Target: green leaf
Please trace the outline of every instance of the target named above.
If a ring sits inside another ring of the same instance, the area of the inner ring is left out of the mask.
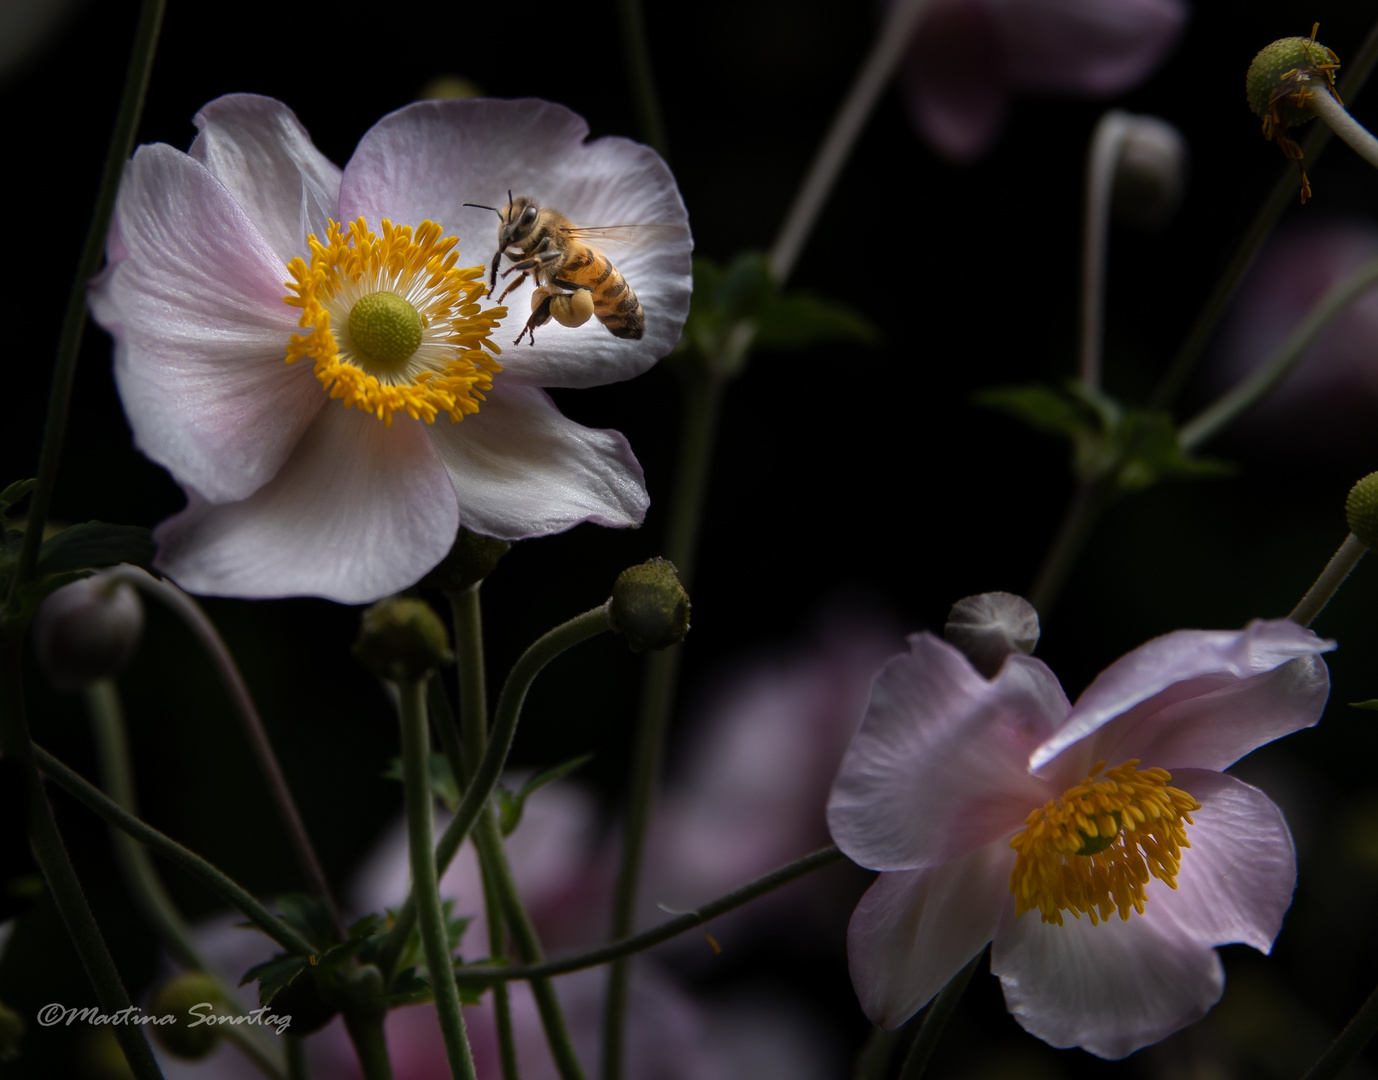
[[[458,807],[462,797],[459,787],[450,769],[448,761],[442,753],[432,752],[429,757],[430,787],[433,794],[452,812]],[[393,757],[389,762],[382,775],[384,779],[389,779],[404,782],[404,775],[401,757]]]
[[[495,791],[498,803],[500,829],[504,837],[510,835],[520,823],[526,799],[536,790],[577,770],[593,759],[593,753],[585,753],[541,772],[529,779],[515,795],[498,786]]]
[[[129,563],[146,568],[150,567],[156,549],[149,530],[143,527],[119,525],[94,521],[68,527],[44,541],[40,549],[37,572],[44,574]]]
[[[276,898],[282,920],[290,926],[321,954],[325,954],[335,942],[334,921],[328,906],[322,899],[298,893],[289,893]]]
[[[1140,490],[1162,480],[1177,479],[1215,478],[1232,473],[1234,469],[1229,463],[1210,458],[1191,458],[1181,447],[1177,432],[1170,417],[1164,413],[1134,412],[1127,416],[1119,434],[1125,454],[1116,479],[1117,488],[1124,491]]]
[[[389,1008],[404,1005],[424,1003],[431,1000],[431,988],[429,983],[417,973],[416,967],[410,966],[399,973],[385,992],[381,999]]]
[[[289,985],[297,975],[309,967],[310,963],[307,957],[279,955],[273,959],[256,965],[245,973],[238,985],[243,986],[254,980],[259,982],[259,1001],[261,1005],[269,1005],[277,995]]]
[[[1360,702],[1350,703],[1350,707],[1372,711],[1378,711],[1378,698]]]
[[[36,484],[36,479],[28,479],[14,482],[8,485],[0,494],[0,522],[4,521],[10,507],[28,494]]]
[[[799,292],[785,296],[775,296],[759,315],[757,323],[757,343],[764,347],[780,349],[801,349],[817,344],[848,341],[874,347],[880,343],[880,333],[874,325],[853,308],[811,294]]]

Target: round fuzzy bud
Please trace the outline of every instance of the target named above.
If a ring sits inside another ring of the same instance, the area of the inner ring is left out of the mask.
[[[508,541],[473,533],[461,527],[449,554],[419,583],[423,587],[435,588],[445,592],[460,592],[486,579],[496,567],[501,558],[512,548]]]
[[[1164,120],[1149,116],[1134,116],[1129,120],[1117,165],[1113,191],[1113,208],[1118,218],[1143,230],[1158,230],[1169,221],[1181,202],[1186,186],[1188,152],[1185,140],[1177,128]]]
[[[1354,485],[1347,496],[1345,508],[1347,522],[1350,530],[1369,548],[1378,547],[1378,471],[1367,475]]]
[[[419,599],[404,597],[392,597],[375,603],[363,613],[359,635],[353,647],[354,655],[375,675],[397,682],[419,679],[452,660],[444,624],[429,605]]]
[[[337,1005],[326,1002],[314,973],[320,968],[302,970],[289,983],[272,998],[269,1012],[284,1019],[290,1018],[290,1031],[297,1036],[304,1036],[313,1033],[326,1025],[338,1013]]]
[[[690,604],[688,595],[679,580],[674,565],[667,560],[658,557],[623,571],[616,580],[612,594],[611,617],[614,629],[625,637],[633,652],[665,649],[681,641],[689,628]]]
[[[219,1040],[219,1027],[214,1023],[197,1023],[200,1018],[211,1013],[205,1006],[212,1006],[217,1013],[222,1012],[223,997],[215,980],[200,972],[186,972],[173,977],[162,984],[153,998],[149,1012],[154,1017],[173,1016],[174,1022],[149,1025],[160,1044],[173,1054],[184,1059],[197,1060],[205,1057],[215,1048]],[[190,1011],[196,1006],[201,1006],[194,1012]]]
[[[1004,592],[993,592],[964,598],[954,605],[944,628],[944,638],[964,653],[980,673],[989,679],[998,674],[1007,656],[1015,652],[1031,655],[1041,634],[1037,612],[1029,602],[1017,595]]]
[[[1290,37],[1273,42],[1258,53],[1249,67],[1246,79],[1246,92],[1250,109],[1261,118],[1267,117],[1277,104],[1281,107],[1281,119],[1289,127],[1303,123],[1313,117],[1311,112],[1284,98],[1305,88],[1326,92],[1326,80],[1318,68],[1335,63],[1334,54],[1324,46],[1306,37]]]
[[[118,673],[133,655],[139,641],[143,625],[143,607],[133,587],[124,583],[112,583],[99,573],[64,586],[48,596],[39,607],[33,626],[35,652],[42,668],[56,687],[65,690],[75,690]]]

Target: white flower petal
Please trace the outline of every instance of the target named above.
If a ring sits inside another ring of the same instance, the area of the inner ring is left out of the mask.
[[[139,449],[213,504],[251,495],[275,474],[325,399],[308,366],[284,364],[288,336],[296,330],[296,312],[283,303],[286,269],[224,187],[200,165],[166,145],[142,146],[125,169],[111,240],[111,264],[90,287],[93,315],[116,339],[115,379]]]
[[[1207,946],[1240,942],[1269,953],[1292,899],[1296,878],[1296,858],[1290,832],[1279,808],[1264,793],[1229,775],[1203,770],[1174,770],[1172,784],[1189,792],[1203,807],[1192,812],[1193,824],[1186,828],[1191,847],[1183,850],[1175,892],[1156,879],[1149,885],[1146,912],[1161,924],[1169,922],[1183,934]]]
[[[1118,1059],[1159,1040],[1202,1017],[1220,999],[1224,984],[1223,970],[1215,951],[1190,937],[1156,925],[1151,918],[1133,915],[1125,922],[1117,917],[1093,927],[1088,917],[1066,917],[1063,927],[1042,923],[1036,910],[1016,919],[1010,903],[995,934],[990,970],[1000,977],[1008,1010],[1027,1031],[1057,1048],[1078,1046],[1103,1058]]]
[[[215,508],[191,493],[189,507],[154,531],[161,548],[155,565],[192,593],[253,598],[311,595],[351,604],[372,601],[413,584],[445,556],[453,542],[459,524],[454,492],[421,422],[398,415],[389,429],[374,417],[332,402],[320,412],[289,460],[271,482],[247,500]]]
[[[985,680],[958,650],[927,633],[910,636],[910,652],[892,659],[876,678],[867,714],[843,761],[829,801],[827,818],[835,842],[852,860],[867,868],[891,871],[939,865],[966,854],[1018,828],[1031,810],[1059,793],[1045,781],[1027,773],[1028,754],[1057,727],[1070,707],[1055,677],[1042,662],[1022,655],[1011,656],[995,680]]]
[[[501,385],[501,374],[478,412],[455,424],[443,418],[427,429],[457,492],[462,525],[478,533],[513,540],[560,532],[586,521],[613,526],[639,525],[649,504],[642,471],[624,437],[614,431],[586,428],[564,417],[545,393],[532,387]]]
[[[863,1010],[873,1022],[889,1030],[900,1026],[922,1008],[992,937],[1006,905],[1012,903],[1007,882],[1015,856],[1005,843],[996,842],[947,865],[921,870],[881,873],[857,906],[848,928],[848,953],[851,978]]]
[[[577,329],[550,323],[536,331],[535,343],[503,352],[504,378],[529,385],[583,387],[624,380],[645,371],[674,347],[689,307],[691,238],[684,206],[670,170],[653,150],[625,139],[608,137],[587,142],[587,123],[564,107],[533,99],[511,101],[480,99],[418,102],[385,117],[365,135],[345,169],[340,195],[341,214],[348,220],[362,214],[374,229],[383,216],[399,224],[431,219],[460,236],[461,265],[490,265],[497,248],[498,218],[489,210],[462,207],[464,201],[504,208],[509,190],[561,211],[580,227],[649,223],[677,227],[672,236],[656,234],[637,247],[597,242],[626,278],[646,310],[646,335],[638,341],[614,338],[595,318]],[[506,298],[509,314],[502,324],[504,349],[527,321],[532,287],[529,282]]]
[[[281,101],[253,94],[231,94],[208,103],[194,116],[199,132],[188,153],[205,166],[226,187],[284,263],[297,256],[311,259],[305,237],[313,232],[324,241],[328,219],[337,214],[341,170],[316,149],[298,118]]]
[[[1104,759],[1112,765],[1136,756],[1154,766],[1222,769],[1256,747],[1317,722],[1330,687],[1324,663],[1313,659],[1336,645],[1287,620],[1254,621],[1242,631],[1179,631],[1158,637],[1125,655],[1100,674],[1079,698],[1066,723],[1031,756],[1030,769],[1041,770],[1066,749],[1086,740],[1057,771],[1080,774],[1092,761]]]

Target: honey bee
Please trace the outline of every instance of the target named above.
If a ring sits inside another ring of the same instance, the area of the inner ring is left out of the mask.
[[[640,339],[645,333],[645,312],[628,282],[603,252],[590,243],[590,239],[624,239],[635,232],[677,231],[673,226],[635,225],[578,228],[566,215],[527,196],[513,198],[510,191],[507,212],[479,204],[464,204],[490,210],[499,215],[498,249],[491,263],[489,296],[496,285],[500,260],[505,252],[512,261],[501,277],[521,273],[502,293],[498,303],[530,276],[538,286],[533,296],[533,312],[514,344],[529,334],[534,345],[534,330],[553,317],[564,326],[579,326],[595,315],[616,338]]]

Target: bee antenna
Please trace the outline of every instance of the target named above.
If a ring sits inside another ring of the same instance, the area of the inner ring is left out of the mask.
[[[497,214],[500,218],[502,217],[501,212],[495,208],[481,204],[464,203],[462,206],[487,209]]]

